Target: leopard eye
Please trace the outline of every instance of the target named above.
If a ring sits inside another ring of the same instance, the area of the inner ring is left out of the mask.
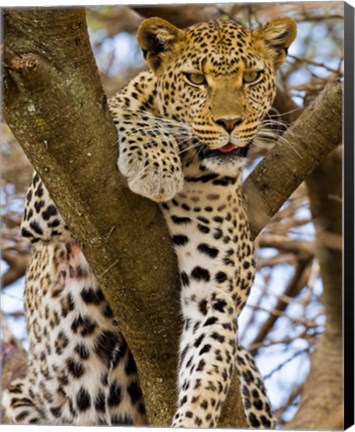
[[[200,86],[206,84],[207,82],[205,77],[203,74],[195,73],[185,73],[184,75],[189,83],[196,86]]]
[[[243,82],[247,84],[253,84],[257,82],[261,76],[262,72],[263,71],[256,71],[252,72],[246,72],[243,76]]]

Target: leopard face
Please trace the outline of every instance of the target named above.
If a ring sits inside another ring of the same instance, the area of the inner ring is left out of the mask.
[[[289,18],[279,18],[271,21],[256,31],[248,30],[233,22],[213,21],[193,26],[184,31],[159,18],[152,18],[143,22],[138,32],[138,39],[148,63],[154,71],[157,82],[157,105],[161,116],[184,124],[192,135],[196,137],[202,145],[199,151],[201,158],[211,159],[228,155],[226,160],[230,161],[232,156],[245,156],[249,144],[257,133],[260,122],[270,108],[275,94],[275,72],[285,59],[288,48],[296,36],[295,22]]]

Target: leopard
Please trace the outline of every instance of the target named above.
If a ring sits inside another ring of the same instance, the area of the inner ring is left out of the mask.
[[[289,17],[275,18],[255,29],[247,28],[234,21],[214,20],[180,29],[162,18],[154,17],[142,22],[137,33],[137,39],[149,68],[132,79],[124,89],[110,99],[109,108],[117,130],[119,153],[117,165],[130,190],[157,203],[164,216],[178,263],[181,284],[180,299],[183,327],[180,339],[177,381],[176,410],[171,422],[172,427],[217,427],[234,372],[238,375],[246,422],[252,428],[275,428],[275,420],[262,378],[251,355],[238,341],[238,318],[247,300],[253,283],[255,268],[254,250],[242,191],[243,169],[263,119],[271,108],[276,90],[276,72],[287,57],[287,51],[296,36],[296,23]],[[29,363],[26,377],[13,382],[4,393],[3,402],[6,414],[13,424],[139,425],[147,423],[144,401],[134,358],[120,330],[114,313],[85,258],[78,242],[74,239],[39,175],[35,174],[27,195],[21,235],[32,243],[32,253],[25,283],[25,307],[29,341]]]

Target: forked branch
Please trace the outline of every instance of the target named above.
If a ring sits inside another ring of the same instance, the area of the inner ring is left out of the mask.
[[[179,327],[179,283],[175,259],[163,218],[155,204],[131,193],[123,185],[116,166],[117,154],[116,131],[110,118],[88,37],[83,9],[29,9],[7,11],[4,16],[5,67],[4,72],[4,112],[5,118],[34,167],[40,175],[74,236],[82,246],[84,252],[117,316],[121,330],[131,349],[137,364],[150,425],[169,425],[174,411],[176,395],[176,375]],[[260,164],[244,184],[254,236],[258,233],[288,197],[325,155],[339,143],[341,134],[341,84],[331,83],[314,107],[308,109],[287,133],[288,145],[280,145]],[[231,389],[221,425],[247,427],[236,383]],[[24,57],[36,60],[36,68],[16,68],[16,57],[20,63]]]

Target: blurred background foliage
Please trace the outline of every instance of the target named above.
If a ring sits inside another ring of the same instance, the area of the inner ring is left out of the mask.
[[[322,305],[323,286],[315,253],[314,231],[306,187],[303,183],[285,204],[269,225],[257,239],[257,272],[254,288],[239,323],[241,341],[252,352],[261,371],[280,425],[290,420],[297,410],[303,385],[310,368],[310,355],[324,329],[325,318]],[[285,15],[293,17],[298,22],[298,35],[277,78],[281,94],[292,100],[291,108],[280,114],[275,107],[268,116],[279,125],[270,124],[270,129],[258,139],[256,155],[247,170],[246,175],[273,145],[276,137],[281,135],[285,128],[320,92],[329,78],[333,76],[343,79],[343,26],[344,6],[342,2],[321,2],[281,3],[257,3],[139,6],[100,6],[87,8],[87,19],[92,46],[106,93],[110,97],[138,73],[146,69],[135,35],[138,26],[145,17],[159,16],[182,28],[211,19],[235,20],[252,29],[274,17]],[[30,248],[21,238],[19,229],[24,203],[24,196],[31,179],[32,169],[6,124],[2,124],[2,142],[1,215],[2,283],[1,306],[3,334],[11,336],[27,348],[26,333],[22,299],[25,272]],[[335,239],[339,248],[342,239]]]

